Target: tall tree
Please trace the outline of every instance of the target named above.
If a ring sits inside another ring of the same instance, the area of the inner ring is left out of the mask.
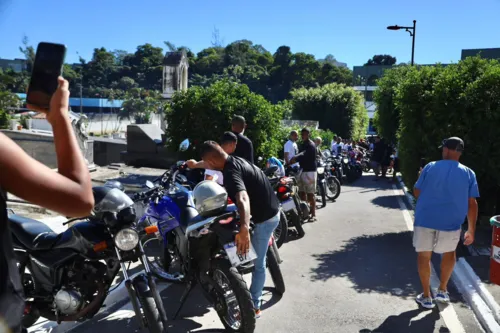
[[[397,60],[396,58],[389,55],[375,55],[370,59],[369,59],[365,65],[365,66],[380,65],[387,65],[391,66],[395,64]]]
[[[25,34],[22,40],[22,42],[23,46],[19,47],[20,52],[23,53],[27,62],[27,71],[31,73],[35,59],[35,52],[34,47],[29,44],[29,40],[27,36]]]

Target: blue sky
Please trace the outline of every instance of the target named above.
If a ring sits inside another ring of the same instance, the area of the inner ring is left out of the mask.
[[[370,1],[364,0],[351,1],[323,0],[311,1],[285,0],[232,0],[186,0],[182,1],[138,0],[0,0],[0,58],[23,57],[17,49],[25,33],[33,45],[41,41],[62,42],[68,46],[67,62],[78,61],[77,51],[89,61],[94,48],[103,46],[110,50],[121,49],[133,52],[137,46],[146,42],[163,47],[163,41],[170,41],[178,46],[185,45],[197,52],[210,45],[214,25],[219,30],[221,38],[227,43],[240,39],[248,39],[263,46],[273,53],[281,44],[290,46],[293,52],[307,52],[319,58],[332,53],[339,61],[347,62],[350,67],[364,63],[375,54],[390,54],[397,57],[398,62],[408,62],[411,55],[411,39],[405,31],[389,31],[385,29],[387,25],[411,25],[413,18],[417,20],[415,61],[421,64],[458,61],[462,48],[483,48],[500,47],[499,19],[500,0],[467,1],[463,0]]]

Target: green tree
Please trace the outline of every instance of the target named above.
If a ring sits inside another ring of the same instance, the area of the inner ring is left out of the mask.
[[[397,60],[396,58],[389,55],[375,55],[370,59],[369,59],[365,65],[365,66],[382,65],[392,65],[396,64]]]
[[[35,49],[29,44],[29,40],[27,36],[25,35],[24,34],[22,42],[23,46],[19,47],[20,52],[23,53],[27,62],[27,70],[30,74],[31,73],[35,59],[36,53],[35,54]]]
[[[136,124],[146,124],[151,123],[152,115],[156,113],[163,112],[165,104],[159,92],[145,90],[138,88],[132,88],[125,94],[121,112],[119,114],[119,118],[122,119],[126,118],[129,119],[134,118]]]
[[[400,122],[398,134],[400,148],[399,153],[403,175],[406,183],[411,186],[417,180],[421,157],[429,161],[441,159],[441,151],[437,148],[443,139],[452,136],[458,136],[465,140],[466,149],[460,161],[473,169],[477,176],[481,194],[480,211],[490,216],[500,211],[500,166],[497,162],[500,158],[500,142],[495,140],[500,123],[500,63],[495,60],[487,60],[476,57],[470,57],[456,64],[432,67],[428,66],[412,67],[405,71],[399,70],[399,77],[394,100],[395,106],[400,114]]]
[[[338,134],[342,137],[357,139],[364,137],[367,133],[368,121],[369,121],[367,112],[364,106],[364,101],[360,94],[350,87],[340,84],[333,83],[316,88],[303,88],[292,91],[293,113],[295,119],[306,120],[314,120],[319,121],[320,128],[324,129],[328,129]]]
[[[172,103],[167,107],[166,120],[168,124],[167,135],[172,140],[169,144],[173,150],[178,148],[179,142],[188,137],[194,144],[191,153],[193,157],[197,158],[196,149],[200,143],[209,140],[218,140],[224,132],[231,128],[231,119],[236,114],[242,115],[247,119],[248,127],[245,133],[253,142],[257,157],[277,156],[278,151],[282,149],[279,125],[284,111],[280,105],[271,105],[264,97],[251,92],[248,86],[225,80],[221,80],[208,87],[191,87],[186,91],[176,93],[173,97]]]
[[[374,116],[374,124],[377,129],[377,132],[389,142],[395,143],[397,140],[397,133],[399,128],[400,114],[399,110],[395,104],[395,99],[398,87],[403,82],[409,71],[415,70],[410,66],[399,66],[389,70],[387,70],[382,78],[378,80],[378,88],[374,92],[374,100],[377,106],[377,110]]]

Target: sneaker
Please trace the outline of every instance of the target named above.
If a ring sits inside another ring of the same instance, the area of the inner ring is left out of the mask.
[[[261,317],[261,310],[259,309],[254,309],[255,313],[255,318],[257,319]]]
[[[446,291],[442,290],[438,290],[436,296],[435,295],[435,300],[438,301],[442,303],[449,303],[450,301],[449,293]]]
[[[421,306],[425,308],[430,309],[434,308],[435,306],[431,297],[424,297],[423,293],[416,297],[416,302],[420,304]]]

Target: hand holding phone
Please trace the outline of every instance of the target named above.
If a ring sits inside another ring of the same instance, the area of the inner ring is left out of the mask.
[[[32,110],[47,113],[47,120],[51,123],[59,117],[68,113],[69,107],[69,95],[70,97],[69,88],[69,82],[62,77],[57,78],[58,86],[51,98],[49,104],[49,108],[51,112],[46,112],[49,110],[36,105],[28,104],[27,103],[27,107]]]
[[[66,50],[65,46],[60,44],[47,43],[43,42],[38,45],[27,95],[27,103],[31,109],[39,111],[48,112],[51,106],[51,98],[61,84],[58,79],[62,74],[62,70],[64,62]]]

